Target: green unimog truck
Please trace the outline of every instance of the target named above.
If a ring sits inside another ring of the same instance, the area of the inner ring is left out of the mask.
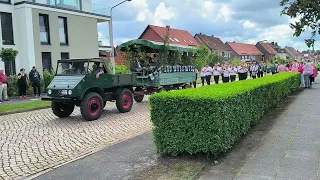
[[[70,116],[74,110],[75,105],[76,106],[80,107],[81,113],[84,119],[89,120],[95,120],[100,117],[107,102],[108,101],[115,101],[118,110],[122,113],[128,112],[131,110],[133,102],[133,86],[136,82],[136,78],[134,74],[112,74],[109,72],[108,64],[104,59],[98,58],[92,58],[90,59],[78,59],[58,60],[56,74],[54,78],[48,87],[47,96],[42,98],[42,100],[47,100],[52,101],[52,110],[55,115],[61,118],[64,118]]]

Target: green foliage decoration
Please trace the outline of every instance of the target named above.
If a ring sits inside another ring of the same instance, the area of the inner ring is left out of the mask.
[[[283,99],[297,89],[300,84],[300,73],[280,73],[275,75],[253,80],[239,81],[230,83],[185,90],[177,91],[164,92],[152,95],[149,100],[150,104],[151,119],[153,126],[153,137],[157,153],[170,155],[174,156],[187,153],[192,154],[203,153],[218,156],[230,150],[243,134],[247,133],[251,126],[260,122],[261,118],[273,107]]]

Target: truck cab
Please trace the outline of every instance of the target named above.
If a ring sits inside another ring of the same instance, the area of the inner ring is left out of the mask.
[[[118,75],[110,73],[108,61],[101,58],[87,58],[85,59],[78,59],[58,60],[55,77],[47,88],[47,96],[42,98],[42,100],[47,100],[52,102],[51,107],[54,114],[60,118],[64,118],[70,116],[76,106],[80,107],[81,113],[84,119],[89,120],[97,120],[101,115],[105,106],[108,101],[115,101],[118,110],[123,113],[130,111],[133,103],[133,84],[135,84],[136,80],[135,76],[131,74],[122,74]]]

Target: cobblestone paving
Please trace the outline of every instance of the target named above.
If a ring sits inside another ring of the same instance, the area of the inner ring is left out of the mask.
[[[0,179],[21,179],[39,172],[67,162],[96,150],[136,136],[151,130],[151,125],[147,102],[134,103],[132,110],[128,113],[122,114],[118,112],[114,103],[109,103],[106,108],[101,118],[95,121],[90,122],[82,119],[78,107],[70,118],[60,119],[53,115],[50,109],[36,111],[10,115],[0,116],[0,156],[1,162],[0,175]]]

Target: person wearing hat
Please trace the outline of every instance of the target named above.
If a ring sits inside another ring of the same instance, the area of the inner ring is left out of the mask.
[[[30,80],[32,84],[33,90],[35,96],[41,96],[40,84],[40,80],[41,80],[39,72],[38,72],[36,67],[34,66],[33,65],[32,69],[29,74],[29,80]]]

